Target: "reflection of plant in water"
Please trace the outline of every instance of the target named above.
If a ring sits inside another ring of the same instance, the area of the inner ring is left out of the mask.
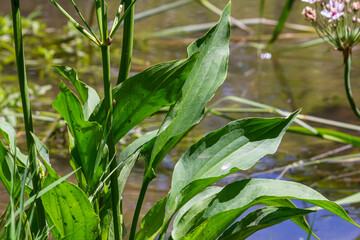
[[[302,13],[307,21],[310,21],[318,33],[320,37],[333,46],[335,51],[337,50],[343,53],[345,68],[345,72],[344,76],[346,93],[353,112],[360,118],[360,112],[355,103],[352,94],[350,80],[351,60],[352,48],[360,42],[360,19],[359,17],[360,1],[348,0],[331,0],[327,1],[323,0],[301,0],[314,5],[314,9],[308,6],[304,8]]]

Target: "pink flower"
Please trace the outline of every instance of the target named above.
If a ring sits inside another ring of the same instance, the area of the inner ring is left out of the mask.
[[[344,12],[343,12],[345,5],[343,1],[339,0],[330,0],[328,4],[326,4],[326,8],[328,8],[321,11],[321,15],[326,16],[324,17],[329,18],[329,22],[332,22],[333,20],[337,20],[344,16]]]

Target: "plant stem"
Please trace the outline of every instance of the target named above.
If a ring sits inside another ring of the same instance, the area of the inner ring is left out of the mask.
[[[103,69],[104,98],[105,109],[108,114],[106,121],[103,125],[105,130],[105,136],[107,136],[106,140],[109,151],[110,171],[111,173],[115,169],[117,164],[114,158],[116,157],[115,152],[115,144],[113,140],[113,132],[112,128],[113,116],[113,101],[112,96],[110,55],[110,43],[108,40],[107,11],[104,0],[101,0],[100,3],[101,12],[101,16],[98,15],[99,27],[101,28],[100,32],[102,32],[102,40],[101,50]],[[120,198],[118,189],[118,178],[119,174],[116,169],[111,176],[111,180],[112,208],[113,215],[114,235],[114,239],[117,240],[122,239],[122,229],[120,225],[120,220],[121,218],[119,209],[120,205]]]
[[[345,88],[348,100],[351,107],[355,115],[359,118],[360,118],[360,112],[358,108],[357,107],[352,95],[351,84],[350,80],[351,68],[351,48],[350,48],[343,51],[344,61],[345,67],[344,72]]]
[[[140,193],[138,199],[136,207],[134,214],[132,223],[131,228],[129,240],[134,240],[137,226],[138,221],[144,198],[145,198],[145,195],[150,182],[152,181],[147,178],[144,178]]]
[[[33,190],[32,195],[36,195],[41,189],[41,184],[38,166],[36,157],[36,153],[35,144],[31,134],[33,131],[33,126],[31,110],[28,89],[26,73],[25,59],[23,45],[22,35],[21,20],[20,7],[19,0],[11,0],[13,23],[14,36],[15,46],[16,62],[18,75],[18,79],[20,88],[22,103],[27,145],[28,153],[28,157],[30,165],[30,172],[32,176]],[[43,206],[40,197],[36,201],[36,210],[37,224],[36,228],[42,230],[45,226],[45,215]]]
[[[110,168],[110,173],[116,168],[117,162],[112,158],[115,158],[115,144],[113,140],[112,119],[113,108],[112,101],[112,91],[110,79],[110,46],[101,46],[101,50],[103,63],[103,69],[104,91],[104,95],[105,95],[104,99],[106,110],[108,113],[108,118],[104,124],[107,136],[107,143],[109,151],[109,161],[111,161]],[[111,176],[111,182],[112,204],[115,240],[121,239],[121,228],[119,224],[120,222],[119,210],[120,198],[118,190],[118,175],[119,175],[118,171],[114,171],[114,172]]]
[[[131,60],[133,47],[133,43],[134,21],[134,5],[131,6],[133,0],[124,0],[125,6],[125,11],[130,7],[131,7],[130,11],[124,20],[123,37],[122,52],[118,78],[117,81],[117,85],[125,81],[127,78],[129,74],[130,70]]]

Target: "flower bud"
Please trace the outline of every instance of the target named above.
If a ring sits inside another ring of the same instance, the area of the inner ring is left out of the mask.
[[[360,2],[358,1],[354,2],[351,3],[351,7],[354,11],[358,11],[360,8]]]
[[[313,8],[307,6],[307,7],[304,8],[302,12],[302,16],[303,14],[305,18],[305,20],[310,21],[316,21],[316,11],[312,9]]]

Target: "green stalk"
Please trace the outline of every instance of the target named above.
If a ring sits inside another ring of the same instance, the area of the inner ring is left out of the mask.
[[[143,182],[138,199],[132,222],[130,234],[129,240],[134,240],[138,221],[142,206],[145,195],[150,182],[152,181],[147,178],[144,178]]]
[[[131,60],[133,47],[133,43],[134,21],[134,5],[132,5],[133,0],[124,0],[125,10],[125,11],[130,7],[131,7],[130,11],[127,15],[124,20],[123,37],[122,52],[118,78],[117,81],[117,85],[125,81],[127,78],[129,74],[130,70]]]
[[[33,190],[32,195],[37,195],[41,188],[41,184],[38,166],[36,157],[36,153],[35,144],[31,134],[33,131],[33,126],[31,110],[28,89],[26,73],[25,59],[23,46],[22,33],[21,22],[20,5],[19,0],[11,0],[11,4],[13,21],[13,25],[15,46],[16,62],[18,75],[18,79],[20,88],[22,103],[24,120],[29,163],[30,163],[30,172],[32,176]],[[45,226],[45,216],[44,209],[40,198],[36,199],[36,210],[37,224],[36,229],[43,229]]]
[[[355,115],[359,118],[360,118],[360,112],[353,98],[351,87],[350,77],[351,71],[351,50],[350,48],[343,51],[344,61],[345,67],[344,72],[345,88],[348,100],[351,107]]]
[[[100,32],[102,32],[102,41],[101,50],[103,69],[104,98],[105,107],[108,114],[108,118],[104,124],[105,132],[105,136],[107,136],[107,143],[109,151],[110,168],[110,172],[115,171],[111,176],[111,182],[112,206],[113,215],[114,233],[115,240],[122,239],[122,229],[120,224],[121,220],[120,211],[120,198],[118,189],[118,179],[119,173],[116,169],[117,162],[114,160],[115,156],[115,144],[113,140],[113,132],[112,128],[113,116],[113,109],[112,88],[111,84],[110,55],[110,43],[108,40],[107,12],[105,1],[101,0],[100,4],[101,8],[101,16],[102,17],[98,18],[99,22]]]

